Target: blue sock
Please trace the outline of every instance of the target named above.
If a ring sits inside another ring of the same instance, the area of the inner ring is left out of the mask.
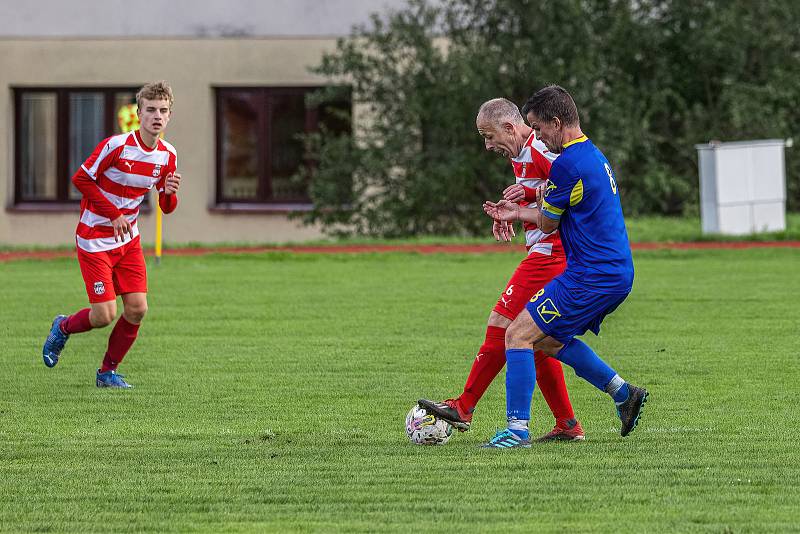
[[[528,424],[528,420],[522,420],[514,418],[509,418],[508,423],[508,429],[520,438],[525,440],[529,439],[530,435]]]
[[[506,385],[507,415],[509,422],[509,429],[513,425],[512,431],[522,439],[529,439],[528,422],[530,418],[530,408],[535,385],[535,375],[534,354],[532,349],[507,349],[506,354],[507,369],[506,374]]]
[[[586,380],[602,391],[607,392],[614,398],[615,402],[623,402],[627,397],[628,390],[627,385],[608,364],[603,361],[590,347],[578,339],[574,338],[563,347],[556,356],[557,359],[573,368],[578,376]],[[617,401],[617,397],[622,397],[621,401]]]
[[[624,403],[628,399],[629,393],[629,389],[628,385],[619,375],[615,375],[604,390],[611,395],[617,405]]]

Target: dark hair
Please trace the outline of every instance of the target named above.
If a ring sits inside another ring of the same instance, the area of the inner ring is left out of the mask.
[[[563,88],[557,85],[550,85],[541,89],[531,96],[522,108],[522,114],[527,117],[530,112],[539,119],[551,120],[556,117],[560,119],[564,126],[576,126],[580,123],[577,108],[570,94]]]

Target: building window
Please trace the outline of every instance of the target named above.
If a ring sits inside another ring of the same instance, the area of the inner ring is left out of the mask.
[[[306,154],[300,134],[316,132],[324,123],[329,131],[342,132],[350,129],[349,120],[341,121],[341,113],[331,113],[332,109],[341,110],[349,117],[351,105],[349,94],[335,101],[329,101],[323,104],[314,104],[311,95],[320,88],[302,87],[282,88],[217,88],[217,205],[256,204],[285,205],[290,208],[297,205],[310,203],[307,184],[297,180],[296,176],[302,165],[313,165],[313,157]]]
[[[121,109],[128,109],[135,104],[135,88],[18,88],[14,90],[15,106],[15,204],[37,203],[48,204],[76,203],[81,196],[71,183],[71,178],[100,141],[110,135],[126,131],[130,124],[123,123],[118,116]]]

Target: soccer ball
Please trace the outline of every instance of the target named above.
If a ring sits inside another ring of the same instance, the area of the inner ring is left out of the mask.
[[[419,445],[444,445],[450,438],[454,429],[449,423],[430,414],[423,408],[415,404],[409,412],[406,418],[406,432],[409,439],[412,443]]]

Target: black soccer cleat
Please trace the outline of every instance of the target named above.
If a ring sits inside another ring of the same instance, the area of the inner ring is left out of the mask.
[[[437,402],[425,399],[419,399],[418,405],[435,416],[446,421],[458,430],[463,432],[469,430],[472,418],[472,414],[464,413],[460,411],[458,404],[455,399],[448,399],[442,402]]]
[[[617,412],[622,424],[621,427],[621,436],[624,437],[634,430],[640,418],[643,407],[647,399],[649,394],[646,389],[628,384],[629,390],[629,394],[628,399],[621,404],[617,406]]]

